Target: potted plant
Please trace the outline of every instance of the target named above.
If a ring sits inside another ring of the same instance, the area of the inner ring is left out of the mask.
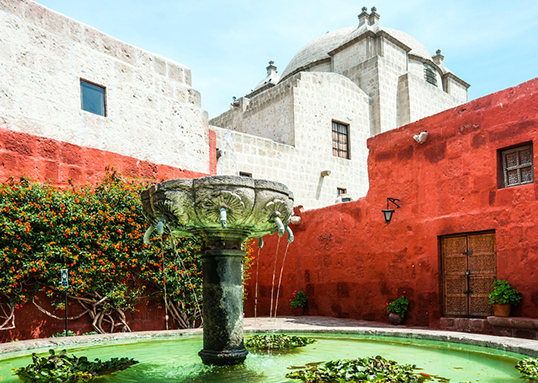
[[[304,314],[304,309],[307,303],[307,297],[303,291],[299,291],[295,290],[292,295],[292,298],[289,300],[292,310],[296,316],[300,316]]]
[[[506,280],[498,280],[494,282],[494,289],[489,295],[489,302],[493,307],[494,311],[494,315],[500,317],[508,317],[510,314],[511,305],[516,305],[521,299],[521,298],[517,290],[511,287]]]
[[[387,309],[388,314],[389,312],[389,319],[392,324],[397,325],[401,324],[408,309],[409,301],[406,297],[402,295],[402,296],[395,300],[389,303],[386,303]]]

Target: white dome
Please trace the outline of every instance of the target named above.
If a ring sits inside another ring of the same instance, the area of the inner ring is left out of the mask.
[[[281,78],[283,79],[301,69],[321,60],[330,58],[329,53],[339,47],[367,32],[377,33],[382,30],[412,49],[409,53],[431,61],[432,59],[426,47],[417,40],[408,34],[401,31],[376,25],[362,25],[360,28],[353,27],[343,28],[326,34],[312,41],[299,50],[299,51],[292,59],[282,74]]]
[[[342,43],[356,28],[352,27],[347,27],[335,31],[329,32],[322,36],[312,41],[299,50],[297,54],[292,59],[283,72],[281,78],[284,78],[298,69],[323,59],[331,58],[328,53],[341,45]]]

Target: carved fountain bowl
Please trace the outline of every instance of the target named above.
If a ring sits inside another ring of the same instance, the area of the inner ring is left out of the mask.
[[[211,176],[195,179],[181,179],[171,180],[156,184],[141,193],[143,209],[150,223],[156,224],[163,216],[167,216],[165,226],[172,235],[179,236],[196,236],[202,239],[208,247],[214,244],[224,245],[228,248],[239,246],[244,239],[261,237],[268,234],[273,234],[279,229],[273,217],[279,217],[285,226],[293,212],[293,194],[285,185],[272,181],[225,175],[226,176]],[[227,224],[225,229],[221,225],[221,208],[226,208]]]

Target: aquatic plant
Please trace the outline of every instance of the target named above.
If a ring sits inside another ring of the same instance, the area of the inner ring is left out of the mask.
[[[361,383],[380,382],[403,383],[418,383],[420,378],[413,371],[416,365],[400,365],[394,361],[387,360],[380,356],[368,358],[360,358],[353,360],[336,360],[318,364],[314,363],[303,367],[299,370],[286,374],[286,378],[296,379],[310,383],[335,382],[348,382]]]
[[[90,361],[85,357],[68,356],[65,349],[58,354],[51,348],[49,357],[39,357],[33,352],[32,357],[33,363],[25,367],[12,369],[13,371],[22,381],[29,382],[66,382],[70,383],[87,382],[95,379],[100,376],[111,374],[118,371],[124,370],[137,363],[134,359],[124,358],[112,358],[111,360],[103,362],[98,359]]]
[[[269,335],[264,334],[260,335],[255,335],[254,337],[248,338],[245,342],[245,347],[251,348],[262,349],[282,349],[302,347],[315,342],[316,340],[311,338],[298,336],[291,336],[284,334],[277,334]]]
[[[534,382],[538,382],[538,358],[525,358],[517,363],[515,367],[521,374],[522,378],[534,383]]]

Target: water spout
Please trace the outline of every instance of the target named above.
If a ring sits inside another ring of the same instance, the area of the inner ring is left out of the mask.
[[[167,218],[166,214],[165,216],[164,214],[157,224],[156,227],[157,234],[162,235],[164,232],[164,223],[166,222]]]
[[[221,225],[223,229],[227,227],[227,217],[226,208],[222,207],[220,209],[220,219]]]
[[[144,235],[143,239],[143,243],[147,245],[151,244],[150,243],[150,237],[153,232],[155,229],[155,225],[151,224],[150,224]]]
[[[258,247],[259,249],[263,248],[264,242],[263,243],[263,239],[264,238],[260,237],[258,239]]]
[[[273,219],[276,224],[277,224],[278,228],[278,236],[281,237],[283,236],[285,229],[283,224],[279,216],[274,216]]]
[[[288,225],[286,225],[285,230],[288,235],[288,243],[292,243],[294,241],[294,237],[293,233],[291,229]]]

